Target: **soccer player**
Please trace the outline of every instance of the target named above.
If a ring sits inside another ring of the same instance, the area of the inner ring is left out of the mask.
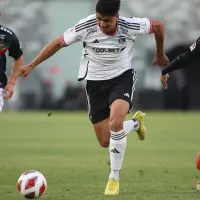
[[[0,112],[2,111],[4,103],[4,98],[8,100],[12,97],[14,91],[14,87],[17,79],[19,75],[19,70],[21,65],[22,67],[23,63],[23,54],[21,46],[19,41],[17,37],[14,33],[14,32],[9,29],[5,27],[0,25]],[[5,73],[6,71],[6,56],[5,54],[8,49],[9,55],[10,56],[14,58],[13,67],[13,69],[11,75],[8,80]]]
[[[177,56],[169,65],[163,68],[161,73],[160,78],[163,88],[167,89],[168,88],[167,81],[169,76],[168,74],[173,71],[176,70],[184,68],[186,66],[196,58],[198,58],[200,55],[200,38],[198,38],[196,42],[191,46],[189,47],[187,51],[182,54]]]
[[[78,79],[79,80],[87,79],[86,89],[88,104],[89,117],[93,125],[98,141],[102,147],[109,147],[111,170],[105,193],[107,195],[114,195],[119,193],[119,186],[120,172],[126,148],[127,139],[126,136],[132,131],[136,131],[141,140],[145,140],[146,129],[144,125],[144,114],[140,111],[136,112],[132,120],[124,121],[127,114],[132,104],[133,93],[135,89],[136,75],[135,71],[132,65],[134,40],[135,41],[137,35],[144,35],[154,33],[157,47],[156,55],[154,61],[154,65],[162,65],[167,66],[168,60],[164,53],[164,26],[160,21],[154,20],[150,20],[146,18],[128,18],[119,16],[120,0],[99,0],[96,5],[96,14],[91,15],[81,20],[73,27],[69,29],[61,36],[47,45],[30,64],[26,65],[21,68],[21,75],[25,77],[37,66],[45,60],[52,56],[62,48],[71,45],[76,42],[83,41],[83,50]]]

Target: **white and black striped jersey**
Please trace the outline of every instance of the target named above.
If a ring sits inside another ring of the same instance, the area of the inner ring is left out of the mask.
[[[141,35],[150,34],[152,29],[152,25],[150,20],[146,18],[128,18],[120,16],[118,22],[116,31],[114,35],[108,35],[102,32],[99,27],[96,20],[96,16],[97,15],[93,14],[81,20],[73,27],[67,30],[62,36],[63,41],[66,46],[68,46],[76,42],[81,41],[83,42],[84,46],[83,52],[80,65],[79,76],[79,81],[85,78],[88,80],[106,80],[111,79],[120,75],[128,69],[132,68],[133,50],[134,42],[137,35]]]

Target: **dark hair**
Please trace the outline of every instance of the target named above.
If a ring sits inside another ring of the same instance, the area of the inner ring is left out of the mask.
[[[120,9],[121,0],[98,0],[97,4],[96,5],[96,12],[98,12],[103,15],[108,16],[113,16],[117,15]]]

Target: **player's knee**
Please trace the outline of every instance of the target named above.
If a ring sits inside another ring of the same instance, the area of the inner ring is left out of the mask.
[[[109,140],[100,140],[99,142],[101,146],[102,147],[106,148],[109,147]]]
[[[114,116],[116,117],[111,117],[110,120],[110,127],[111,131],[117,131],[115,132],[119,131],[123,129],[123,117],[119,116]]]

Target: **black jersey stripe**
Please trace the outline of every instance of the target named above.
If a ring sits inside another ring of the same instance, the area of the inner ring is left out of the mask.
[[[78,30],[90,25],[94,25],[92,24],[96,25],[98,23],[96,22],[90,22],[92,23],[85,24],[85,25],[78,28],[75,28],[76,31],[78,31]]]
[[[127,25],[121,24],[123,23],[118,23],[118,25],[119,25],[126,28],[134,30],[140,30],[140,27],[132,27]]]
[[[126,23],[119,21],[117,22],[123,24],[124,24],[124,25],[132,27],[138,27],[139,29],[140,25],[141,24],[134,24]]]
[[[117,22],[119,22],[125,25],[132,26],[140,27],[140,24],[138,23],[131,23],[124,21],[120,20]]]
[[[83,27],[76,30],[76,32],[78,32],[85,29],[92,27],[97,25],[97,23],[94,23]]]
[[[118,36],[118,38],[124,38],[126,36],[121,35],[123,36]]]
[[[126,24],[119,22],[117,23],[125,26],[126,26],[130,28],[136,28],[140,29],[140,26],[137,26]]]
[[[89,20],[83,23],[76,25],[75,28],[76,29],[80,28],[86,25],[91,23],[96,22],[96,19],[91,19],[93,20]]]

